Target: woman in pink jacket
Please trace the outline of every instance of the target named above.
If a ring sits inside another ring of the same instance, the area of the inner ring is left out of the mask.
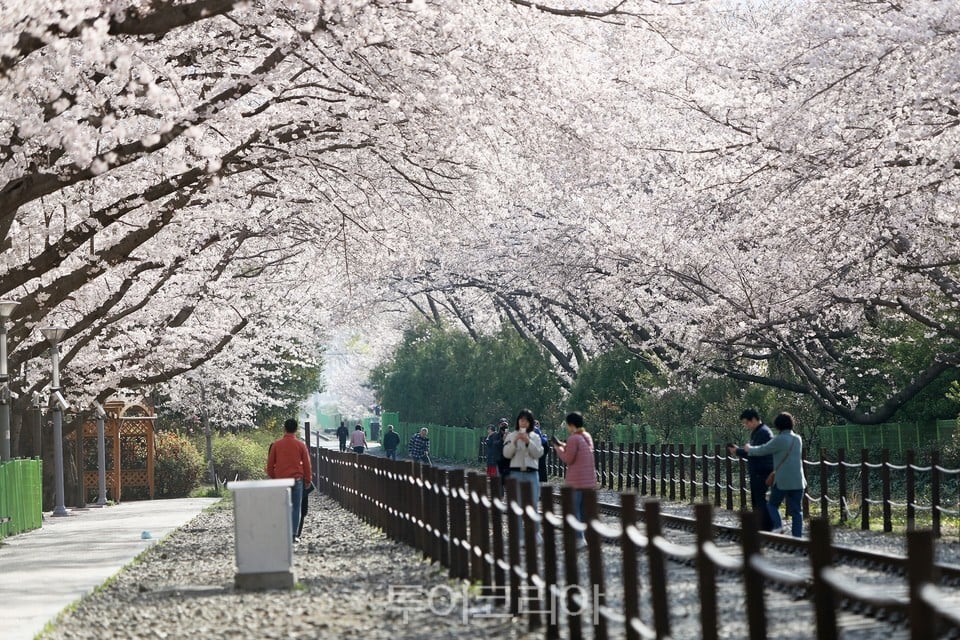
[[[584,489],[595,489],[597,481],[594,454],[594,446],[592,438],[584,428],[584,418],[578,411],[568,414],[565,421],[569,436],[565,443],[556,441],[553,446],[559,458],[567,465],[565,481],[565,485],[574,488],[574,513],[580,522],[585,522],[583,507]],[[585,535],[580,533],[581,540],[585,540]]]

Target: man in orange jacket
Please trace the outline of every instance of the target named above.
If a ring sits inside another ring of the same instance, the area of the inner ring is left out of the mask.
[[[312,472],[310,458],[306,444],[296,437],[298,422],[292,418],[286,420],[284,424],[285,435],[270,446],[266,471],[269,478],[275,479],[290,478],[294,479],[294,484],[291,490],[291,518],[293,539],[294,543],[298,532],[305,483],[309,485],[312,481]]]

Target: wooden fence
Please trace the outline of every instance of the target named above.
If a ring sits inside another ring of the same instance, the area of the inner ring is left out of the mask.
[[[892,532],[895,515],[909,531],[921,525],[931,529],[936,537],[941,537],[947,522],[960,535],[960,470],[941,467],[938,451],[930,452],[930,465],[917,465],[915,452],[907,450],[904,464],[891,463],[889,450],[883,450],[877,462],[869,463],[869,450],[861,450],[860,462],[847,462],[845,449],[839,449],[836,461],[827,460],[826,450],[821,450],[820,460],[803,460],[808,483],[803,502],[804,517],[824,517],[841,524],[858,521],[861,530],[870,530],[880,519],[883,532]],[[643,496],[659,497],[666,500],[695,502],[712,500],[715,509],[750,510],[749,485],[745,460],[727,455],[724,448],[702,446],[699,453],[683,445],[654,445],[597,443],[595,452],[598,486],[602,489],[619,491],[632,490]],[[561,479],[565,474],[565,466],[551,449],[547,455],[547,474]]]
[[[506,500],[501,500],[500,479],[461,469],[448,469],[321,449],[318,453],[317,487],[395,541],[406,543],[449,570],[450,577],[480,584],[482,597],[513,615],[525,617],[531,630],[542,629],[545,638],[582,638],[588,626],[594,639],[605,640],[611,636],[611,623],[622,624],[626,638],[667,638],[672,626],[666,558],[685,558],[695,563],[698,584],[700,636],[708,640],[717,639],[724,618],[717,606],[717,575],[719,571],[740,573],[750,640],[768,638],[764,591],[773,583],[813,593],[817,638],[838,638],[837,609],[841,598],[905,617],[913,640],[928,639],[944,628],[960,629],[960,615],[939,604],[944,601],[937,585],[932,532],[915,530],[908,534],[907,596],[871,592],[867,586],[852,584],[830,565],[834,556],[827,520],[817,518],[811,523],[810,574],[798,575],[779,570],[760,555],[760,536],[753,515],[742,513],[742,558],[723,553],[713,542],[712,506],[704,501],[696,505],[696,544],[678,545],[664,537],[658,501],[647,501],[639,512],[635,492],[622,493],[620,522],[604,523],[599,520],[597,494],[592,490],[583,492],[587,526],[573,517],[574,491],[561,488],[562,513],[555,514],[553,487],[543,486],[539,513],[533,505],[532,485],[507,479]],[[621,608],[607,607],[604,563],[601,542],[604,538],[619,541],[623,595]],[[580,577],[578,532],[586,532],[586,576]],[[640,596],[642,588],[650,589],[650,610],[641,615]],[[646,576],[640,576],[640,554],[646,555]]]

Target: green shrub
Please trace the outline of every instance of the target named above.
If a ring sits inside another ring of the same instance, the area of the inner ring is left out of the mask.
[[[188,496],[192,490],[198,486],[204,469],[203,458],[191,442],[173,432],[157,434],[155,442],[155,493],[160,497],[178,498]]]
[[[231,482],[235,479],[246,480],[264,479],[267,456],[267,448],[260,444],[242,436],[229,434],[218,438],[213,441],[213,454],[214,466],[219,477]]]

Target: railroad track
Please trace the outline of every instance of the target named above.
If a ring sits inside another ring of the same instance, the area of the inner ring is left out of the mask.
[[[909,599],[909,587],[906,579],[907,557],[868,549],[833,544],[832,579],[839,594],[837,623],[845,638],[907,638],[905,602]],[[761,531],[758,536],[761,547],[767,617],[778,624],[793,620],[793,628],[802,628],[806,619],[806,632],[776,631],[769,636],[780,638],[813,638],[813,611],[814,583],[809,555],[811,541]],[[720,612],[718,626],[723,626],[726,635],[735,635],[743,622],[743,529],[738,526],[712,522],[714,563],[717,567],[717,597]],[[670,593],[682,593],[697,589],[696,551],[696,518],[660,512],[660,521],[662,529],[658,546],[669,563],[667,578]],[[607,577],[607,609],[614,610],[621,604],[623,576],[619,574],[621,536],[620,527],[598,528],[604,540],[604,572]],[[936,562],[938,597],[944,610],[960,610],[960,566]],[[686,637],[700,632],[687,616],[676,616],[671,605],[671,618],[677,618],[672,637]],[[622,520],[622,507],[608,502],[598,502],[598,513],[619,524]],[[937,637],[960,638],[960,633],[953,627]],[[645,530],[643,508],[638,506],[639,528]],[[645,601],[647,607],[654,607],[649,584]],[[640,574],[649,569],[643,551]]]

